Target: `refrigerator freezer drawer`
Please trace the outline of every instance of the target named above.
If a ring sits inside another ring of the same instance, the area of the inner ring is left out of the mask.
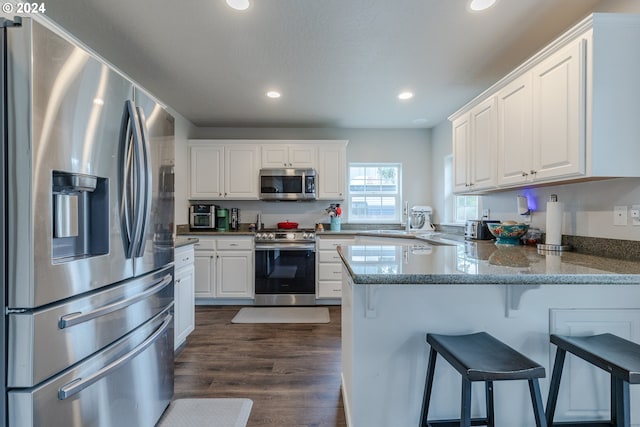
[[[24,426],[43,427],[53,424],[68,427],[101,427],[124,426],[153,427],[171,400],[173,393],[173,321],[171,304],[167,309],[136,330],[80,364],[35,388],[12,390],[8,392],[9,414],[9,427],[20,427]]]
[[[129,281],[90,295],[32,312],[14,313],[9,315],[8,376],[7,381],[9,387],[31,387],[60,372],[105,347],[136,328],[160,312],[173,301],[173,266],[155,273]]]

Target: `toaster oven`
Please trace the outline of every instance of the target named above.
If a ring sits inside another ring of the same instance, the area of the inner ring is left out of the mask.
[[[466,223],[464,237],[465,235],[465,239],[474,240],[490,240],[494,238],[494,237],[489,230],[487,223],[498,223],[501,221],[495,220],[468,220]]]
[[[190,228],[195,229],[216,229],[216,205],[200,204],[194,204],[189,207],[189,214]]]

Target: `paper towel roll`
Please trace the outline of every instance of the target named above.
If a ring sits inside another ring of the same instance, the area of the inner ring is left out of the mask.
[[[554,201],[547,202],[546,215],[546,236],[545,243],[548,245],[561,245],[562,232],[563,212],[564,207],[562,202]]]

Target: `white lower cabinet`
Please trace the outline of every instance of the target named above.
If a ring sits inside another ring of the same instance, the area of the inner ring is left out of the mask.
[[[317,283],[316,292],[316,298],[321,299],[330,299],[341,298],[342,294],[342,262],[336,248],[341,245],[347,245],[355,243],[355,236],[326,236],[322,237],[318,236],[317,245],[316,270]]]
[[[175,275],[174,298],[174,349],[176,349],[184,343],[187,337],[195,329],[194,296],[195,271],[194,268],[194,250],[193,245],[187,245],[175,249]]]
[[[198,236],[200,240],[195,246],[195,298],[214,298],[218,299],[231,298],[254,298],[254,263],[253,236]]]

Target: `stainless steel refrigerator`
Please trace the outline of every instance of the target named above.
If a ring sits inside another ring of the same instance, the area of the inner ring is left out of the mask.
[[[2,420],[9,426],[154,426],[173,396],[173,209],[174,120],[160,105],[103,62],[53,29],[29,19],[1,20],[2,74],[2,206],[3,352],[3,386]]]

